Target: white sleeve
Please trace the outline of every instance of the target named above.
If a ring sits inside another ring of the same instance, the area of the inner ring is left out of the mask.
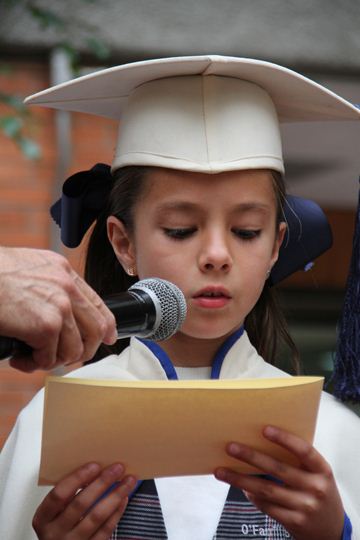
[[[5,540],[33,540],[38,538],[32,528],[32,519],[37,508],[51,488],[50,486],[42,487],[37,486],[38,472],[39,472],[44,391],[42,389],[20,414],[14,427],[0,455],[0,538]]]

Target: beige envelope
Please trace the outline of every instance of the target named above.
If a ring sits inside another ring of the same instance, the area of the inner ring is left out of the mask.
[[[261,434],[265,425],[279,426],[309,441],[313,440],[323,377],[298,377],[263,379],[185,381],[107,381],[57,377],[49,377],[46,382],[41,462],[39,484],[54,484],[62,477],[83,464],[95,461],[104,466],[121,461],[126,467],[126,471],[142,479],[178,475],[211,474],[217,466],[229,466],[239,471],[254,473],[254,469],[226,455],[224,446],[231,441],[238,441],[263,451],[289,463],[297,463],[289,452],[266,440]]]

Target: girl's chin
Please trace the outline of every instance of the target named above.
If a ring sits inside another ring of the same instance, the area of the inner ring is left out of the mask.
[[[188,328],[184,325],[181,329],[181,334],[193,339],[206,340],[225,339],[234,332],[240,327],[242,323],[240,322],[230,329],[228,325],[226,327],[218,325],[208,325],[204,327],[190,327]]]

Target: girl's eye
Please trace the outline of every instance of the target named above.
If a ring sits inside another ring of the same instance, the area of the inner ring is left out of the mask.
[[[252,240],[256,238],[260,235],[261,230],[257,230],[239,229],[233,229],[233,233],[237,236],[243,240]]]
[[[174,239],[179,240],[185,239],[192,235],[195,231],[197,229],[193,228],[164,228],[164,231],[166,235]]]

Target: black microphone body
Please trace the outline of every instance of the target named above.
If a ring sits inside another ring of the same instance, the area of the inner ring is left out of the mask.
[[[104,298],[104,302],[115,316],[118,339],[134,336],[152,339],[156,341],[167,339],[177,332],[186,316],[186,302],[182,292],[173,283],[157,278],[147,278],[136,283],[127,291],[114,294]],[[25,343],[15,338],[0,336],[0,360],[16,355],[30,355],[32,351],[31,347]]]
[[[159,308],[153,300],[145,291],[139,289],[135,291],[130,291],[115,294],[104,299],[104,302],[114,315],[116,320],[117,333],[119,339],[135,335],[139,337],[145,337],[154,326],[159,315]]]

